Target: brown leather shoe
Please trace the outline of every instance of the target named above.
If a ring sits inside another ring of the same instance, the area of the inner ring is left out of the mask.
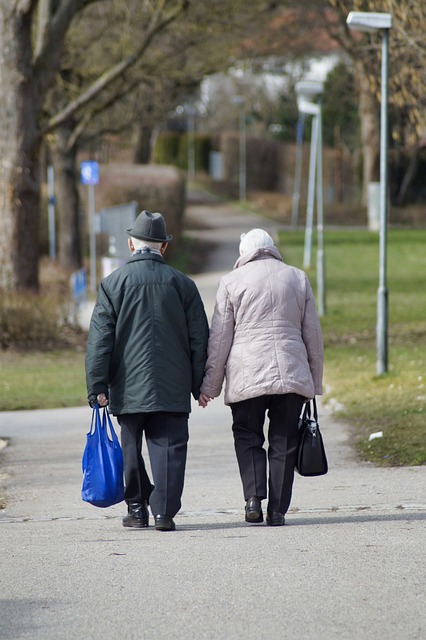
[[[261,500],[256,496],[252,496],[246,501],[245,512],[245,521],[251,523],[263,523],[263,514],[261,506]]]
[[[269,526],[281,526],[285,525],[285,517],[283,513],[279,512],[272,512],[268,511],[267,514],[266,520],[266,524]]]
[[[145,528],[149,526],[149,513],[147,507],[147,503],[146,502],[142,503],[128,503],[128,514],[123,518],[122,523],[124,527],[141,528]]]

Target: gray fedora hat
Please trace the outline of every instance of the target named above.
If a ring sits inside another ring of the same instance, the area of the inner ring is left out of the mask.
[[[166,234],[166,228],[165,221],[161,213],[156,212],[154,213],[144,210],[143,210],[136,219],[132,228],[126,230],[129,236],[139,239],[156,242],[167,242],[171,240],[173,236],[170,234]]]

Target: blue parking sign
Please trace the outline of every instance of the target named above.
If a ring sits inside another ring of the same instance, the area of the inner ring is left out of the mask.
[[[85,185],[95,185],[99,183],[99,163],[92,161],[86,161],[80,163],[80,171],[81,183]]]

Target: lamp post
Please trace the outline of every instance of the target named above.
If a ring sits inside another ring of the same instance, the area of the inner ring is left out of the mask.
[[[318,140],[317,157],[317,250],[317,286],[318,312],[320,316],[324,316],[326,311],[325,259],[324,246],[324,223],[323,200],[323,155],[322,151],[323,147],[322,138],[322,113],[321,96],[318,97],[318,109],[317,122],[318,126],[317,135]]]
[[[304,268],[310,268],[310,262],[312,239],[313,211],[315,191],[315,182],[316,164],[318,159],[322,164],[322,149],[318,144],[318,117],[320,113],[320,106],[313,102],[317,97],[322,95],[324,86],[322,82],[311,80],[297,82],[295,87],[298,103],[299,114],[310,115],[314,116],[312,125],[311,142],[310,162],[308,188],[307,217],[306,224],[305,237]],[[300,189],[300,185],[297,185],[295,180],[295,190]]]
[[[388,301],[387,278],[387,237],[388,215],[388,69],[389,47],[389,31],[392,26],[392,15],[388,13],[350,12],[347,18],[347,23],[350,28],[358,31],[373,32],[378,30],[382,32],[381,92],[380,154],[380,210],[379,231],[380,235],[379,284],[377,295],[377,325],[376,329],[377,351],[377,374],[381,375],[388,372]]]
[[[239,201],[246,201],[246,125],[245,102],[244,96],[234,96],[233,103],[239,106]]]
[[[54,169],[52,165],[49,165],[47,169],[48,187],[48,218],[49,240],[49,255],[52,260],[56,260],[56,251],[55,228],[55,200]]]
[[[313,230],[314,205],[315,197],[315,187],[317,160],[318,152],[317,153],[318,143],[318,113],[319,109],[318,105],[309,102],[305,100],[299,100],[298,105],[299,110],[303,113],[313,115],[311,134],[308,188],[305,236],[303,265],[304,269],[309,269],[311,265],[312,236]]]
[[[312,235],[314,203],[316,189],[317,217],[317,284],[318,312],[320,316],[325,315],[326,308],[325,265],[324,238],[323,203],[322,120],[321,96],[323,92],[323,83],[316,81],[303,81],[296,84],[296,92],[298,96],[298,108],[300,113],[313,116],[311,140],[307,209],[307,217],[305,235],[304,260],[304,268],[309,268],[311,261]],[[312,102],[314,97],[318,97],[318,103]]]
[[[95,187],[99,182],[99,164],[94,161],[85,161],[80,163],[80,169],[81,183],[84,185],[88,185],[89,207],[90,241],[90,289],[93,294],[96,290],[97,283],[96,280],[96,230],[95,207]]]
[[[194,105],[192,102],[186,105],[185,104],[185,109],[187,117],[187,124],[188,146],[188,175],[190,179],[194,179],[195,173],[195,120],[196,110]]]
[[[298,221],[300,197],[301,179],[301,174],[303,155],[303,143],[304,123],[305,117],[303,113],[299,113],[299,116],[297,124],[296,139],[296,163],[293,193],[292,208],[292,216],[291,223],[292,229],[297,229]]]

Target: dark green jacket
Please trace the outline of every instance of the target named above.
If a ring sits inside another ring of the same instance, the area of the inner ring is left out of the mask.
[[[89,330],[86,358],[86,380],[89,399],[100,393],[106,393],[109,397],[109,409],[115,415],[144,412],[191,412],[190,394],[198,399],[205,366],[208,335],[208,324],[203,304],[195,283],[182,273],[168,266],[160,255],[152,253],[135,254],[124,266],[115,271],[101,282]]]

